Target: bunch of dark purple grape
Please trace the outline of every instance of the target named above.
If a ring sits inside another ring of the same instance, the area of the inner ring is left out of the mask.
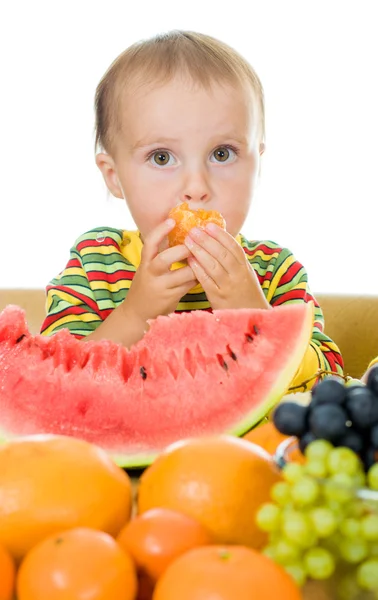
[[[299,437],[299,446],[302,452],[313,441],[317,439],[326,439],[335,446],[344,446],[350,448],[361,457],[366,471],[376,462],[378,455],[378,365],[370,370],[366,385],[360,382],[349,384],[344,382],[341,378],[329,377],[323,379],[312,388],[311,395],[311,401],[307,407],[294,402],[285,402],[279,405],[274,412],[273,420],[276,427],[282,434]]]

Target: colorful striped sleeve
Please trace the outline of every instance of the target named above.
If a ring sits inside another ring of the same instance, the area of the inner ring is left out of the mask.
[[[242,245],[249,261],[256,273],[268,302],[273,306],[312,301],[314,305],[314,322],[312,336],[309,346],[301,365],[291,385],[293,387],[299,386],[305,381],[313,376],[315,372],[319,369],[343,374],[343,360],[338,347],[324,332],[324,319],[322,310],[309,288],[307,273],[302,264],[296,260],[290,250],[280,247],[273,242],[249,242],[242,237]],[[315,379],[308,383],[308,388],[312,387],[316,380]]]
[[[97,228],[80,236],[70,251],[70,258],[64,270],[47,285],[46,311],[47,315],[41,327],[41,334],[50,335],[63,328],[69,329],[72,334],[79,338],[83,337],[94,331],[116,306],[122,302],[130,285],[135,269],[123,256],[120,249],[123,233],[119,230],[107,228]]]

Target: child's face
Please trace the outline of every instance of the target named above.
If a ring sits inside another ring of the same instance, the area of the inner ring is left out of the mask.
[[[260,158],[263,148],[259,136],[259,114],[251,91],[215,84],[208,90],[177,77],[168,83],[159,87],[141,88],[135,94],[126,96],[122,117],[122,130],[117,134],[112,157],[105,154],[98,154],[97,163],[113,196],[125,198],[132,216],[143,238],[166,218],[171,208],[184,201],[188,202],[190,207],[219,211],[225,218],[228,232],[234,236],[241,230],[249,209],[259,172]]]

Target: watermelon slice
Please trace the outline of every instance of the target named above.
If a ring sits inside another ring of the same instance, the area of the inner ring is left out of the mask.
[[[106,449],[121,467],[139,467],[148,465],[169,444],[183,438],[223,433],[242,435],[260,420],[284,394],[296,373],[310,340],[313,322],[313,307],[312,303],[283,306],[269,310],[253,309],[223,310],[212,313],[201,311],[159,317],[153,321],[144,338],[129,350],[111,341],[79,341],[64,328],[51,337],[33,336],[28,331],[24,311],[15,306],[7,306],[0,315],[0,439],[4,441],[13,437],[38,433],[57,433],[85,439]]]

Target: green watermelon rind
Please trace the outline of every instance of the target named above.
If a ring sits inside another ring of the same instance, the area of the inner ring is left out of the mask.
[[[281,400],[294,378],[305,354],[312,336],[312,332],[314,313],[313,303],[309,303],[305,318],[302,325],[302,333],[297,338],[295,345],[291,350],[291,352],[284,367],[275,381],[272,387],[258,406],[248,413],[242,421],[233,426],[228,430],[219,433],[232,435],[240,437],[252,428],[267,415],[276,404]],[[117,465],[123,468],[132,469],[144,468],[150,465],[162,451],[160,450],[146,454],[138,454],[132,455],[128,454],[112,453],[111,450],[106,450],[108,454]],[[14,436],[10,433],[0,428],[0,443],[5,443],[19,436]]]

